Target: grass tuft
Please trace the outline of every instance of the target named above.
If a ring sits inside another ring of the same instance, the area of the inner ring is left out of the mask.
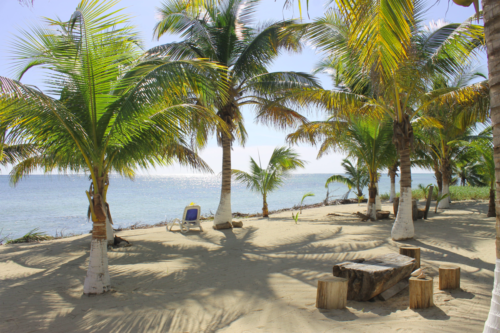
[[[35,228],[23,236],[19,238],[6,241],[6,244],[23,243],[37,242],[54,239],[54,237],[48,235],[47,236],[45,232],[39,232],[38,229],[40,228]]]

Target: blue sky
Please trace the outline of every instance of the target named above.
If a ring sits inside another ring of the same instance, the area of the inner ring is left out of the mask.
[[[10,46],[19,29],[26,29],[35,24],[41,24],[41,17],[69,19],[79,1],[75,0],[35,0],[33,7],[21,6],[17,0],[0,0],[0,76],[12,77],[11,69]],[[286,144],[284,140],[287,133],[253,123],[253,111],[249,109],[244,112],[249,139],[245,147],[235,146],[233,153],[233,168],[246,170],[250,156],[256,157],[259,153],[263,163],[267,160],[275,147]],[[176,40],[176,36],[163,37],[158,41],[152,39],[152,32],[158,16],[155,8],[160,5],[161,0],[121,0],[117,7],[125,7],[125,13],[131,15],[131,21],[141,33],[146,49],[157,45]],[[296,147],[303,159],[308,161],[307,168],[301,172],[312,173],[340,173],[344,170],[340,165],[343,154],[332,154],[316,160],[317,148],[306,145]],[[301,54],[282,54],[271,67],[270,71],[288,71],[311,72],[316,64],[321,58],[321,54],[317,54],[313,49],[306,47]],[[433,7],[426,13],[426,21],[443,19],[449,22],[461,22],[474,14],[473,6],[466,8],[457,6],[450,0],[442,0],[438,2],[431,0],[426,4]],[[281,20],[298,17],[299,13],[297,5],[292,9],[283,10],[283,0],[262,0],[255,17],[257,21]],[[222,152],[213,139],[201,154],[216,173],[221,172]],[[309,18],[313,19],[322,15],[325,11],[325,0],[309,0]],[[43,90],[42,71],[34,70],[23,77],[23,83],[36,85]],[[176,166],[147,171],[143,173],[156,174],[191,173],[189,169]],[[332,86],[327,75],[318,75],[325,89]],[[321,119],[322,114],[313,114],[312,118]],[[3,169],[0,174],[10,171]],[[304,20],[309,20],[306,14]]]

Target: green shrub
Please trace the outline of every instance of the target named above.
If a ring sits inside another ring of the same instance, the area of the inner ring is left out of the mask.
[[[384,194],[380,194],[380,199],[383,200],[389,200],[390,198],[390,194],[386,193],[382,193]]]
[[[469,200],[485,200],[489,199],[489,187],[457,186],[450,186],[449,190],[451,195],[450,197],[452,201]],[[424,199],[424,192],[420,189],[412,189],[412,197],[415,199]],[[432,200],[437,200],[438,189],[435,185],[433,192]]]

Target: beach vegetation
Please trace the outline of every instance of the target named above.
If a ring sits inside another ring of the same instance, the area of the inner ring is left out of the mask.
[[[274,149],[267,166],[263,167],[259,158],[258,164],[252,157],[250,160],[250,172],[233,169],[232,174],[236,181],[246,185],[247,188],[262,195],[263,205],[262,211],[263,217],[268,217],[269,213],[267,199],[269,194],[282,186],[287,178],[291,175],[291,171],[305,167],[305,161],[301,160],[298,154],[290,148],[284,147],[279,147]],[[308,193],[302,199],[302,201],[312,194]]]
[[[54,237],[48,235],[44,232],[40,232],[38,228],[34,228],[27,233],[23,236],[15,239],[10,239],[5,242],[5,244],[27,243],[45,241],[54,239]]]
[[[255,24],[253,17],[259,1],[230,0],[193,2],[178,0],[169,0],[163,2],[159,8],[160,20],[154,29],[154,37],[159,38],[166,34],[180,34],[183,39],[179,42],[170,43],[156,47],[149,51],[150,54],[168,54],[173,59],[186,59],[205,58],[227,67],[228,71],[221,74],[219,78],[226,86],[225,92],[226,98],[203,104],[215,110],[230,132],[221,131],[219,127],[207,127],[207,134],[215,132],[219,144],[222,148],[222,181],[220,202],[214,218],[214,224],[223,224],[232,221],[231,200],[231,151],[235,141],[244,146],[247,136],[242,111],[243,106],[253,106],[257,122],[283,129],[295,126],[303,121],[305,117],[275,100],[291,89],[301,90],[308,87],[320,87],[315,78],[309,74],[290,71],[282,72],[269,72],[268,67],[283,51],[296,52],[301,50],[300,36],[294,27],[297,22],[293,20]]]

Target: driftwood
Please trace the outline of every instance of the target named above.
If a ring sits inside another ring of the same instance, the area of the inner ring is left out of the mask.
[[[409,282],[405,279],[404,279],[400,281],[395,285],[383,292],[377,296],[380,300],[385,301],[386,301],[391,298],[398,293],[407,288],[408,288]]]
[[[226,223],[214,225],[213,228],[213,229],[217,230],[226,229],[231,229],[233,227],[231,223],[230,222],[226,222]]]
[[[232,224],[233,228],[242,228],[243,226],[243,222],[239,221],[232,221]]]
[[[372,219],[369,216],[359,212],[358,212],[354,214],[361,218],[361,220],[362,222],[367,221]]]
[[[361,263],[345,262],[333,266],[333,276],[342,277],[349,279],[347,300],[367,301],[395,285],[400,281],[410,276],[414,263],[415,259],[399,254],[391,253],[385,255],[379,256],[367,261]]]

